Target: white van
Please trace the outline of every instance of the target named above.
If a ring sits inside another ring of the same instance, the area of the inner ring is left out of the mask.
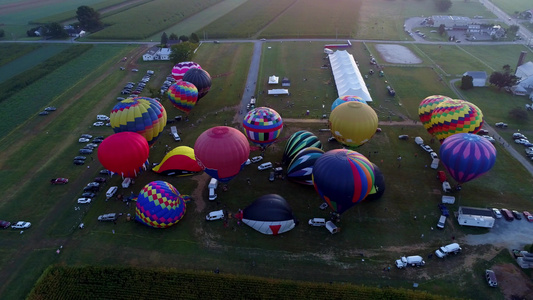
[[[214,178],[213,177],[210,181],[208,186],[209,190],[209,200],[212,201],[216,199],[217,198],[217,194],[215,192],[216,187],[217,189],[218,184],[218,180]]]
[[[268,162],[264,163],[258,166],[258,170],[265,170],[271,168],[273,167],[271,166],[273,166],[271,162]]]
[[[415,138],[415,143],[419,145],[422,145],[424,142],[422,138],[418,136],[416,137]]]
[[[125,178],[122,183],[122,187],[124,188],[128,188],[130,185],[132,181],[132,179],[130,178]]]
[[[181,141],[181,139],[178,133],[173,133],[171,134],[174,140],[177,141]]]
[[[444,229],[446,220],[446,216],[442,215],[441,215],[437,224],[437,228]]]
[[[438,158],[434,158],[432,161],[431,166],[432,169],[437,169],[439,165],[440,161]]]
[[[206,220],[209,221],[222,219],[224,218],[224,214],[223,210],[219,210],[217,211],[213,211],[206,215]]]
[[[116,192],[117,192],[118,188],[117,186],[114,186],[110,187],[106,193],[106,197],[109,198],[113,197]]]
[[[326,220],[323,218],[313,218],[308,221],[308,224],[311,226],[326,226]]]

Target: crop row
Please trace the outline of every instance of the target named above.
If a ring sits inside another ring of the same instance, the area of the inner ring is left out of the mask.
[[[165,269],[152,269],[121,267],[77,267],[51,266],[45,271],[28,297],[29,300],[46,298],[61,299],[67,298],[78,299],[90,299],[101,298],[114,299],[137,298],[167,299],[171,298],[180,299],[198,299],[202,298],[217,299],[227,299],[236,297],[242,299],[354,299],[441,299],[425,293],[401,289],[367,287],[348,284],[335,284],[292,281],[288,280],[260,278],[243,275],[216,274],[210,272],[184,271]]]

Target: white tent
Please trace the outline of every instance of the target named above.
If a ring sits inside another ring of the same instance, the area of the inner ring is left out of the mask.
[[[533,62],[529,61],[517,67],[517,69],[515,73],[516,76],[522,79],[524,79],[533,76]]]
[[[363,78],[352,55],[346,51],[342,50],[329,55],[330,64],[334,77],[339,97],[346,95],[351,95],[360,97],[367,102],[371,102],[372,100]]]
[[[279,77],[278,77],[274,75],[273,75],[269,77],[269,81],[268,84],[278,84],[279,82]]]
[[[289,93],[288,89],[270,89],[272,90],[268,90],[268,94],[271,95],[289,95]]]

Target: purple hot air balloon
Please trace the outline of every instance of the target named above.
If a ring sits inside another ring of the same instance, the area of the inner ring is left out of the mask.
[[[496,148],[485,138],[475,134],[467,133],[460,133],[449,136],[445,139],[440,149],[440,157],[441,161],[453,179],[454,179],[460,184],[470,181],[488,172],[494,165],[496,158]]]

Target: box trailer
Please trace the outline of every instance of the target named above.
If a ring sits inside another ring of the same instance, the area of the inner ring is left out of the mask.
[[[484,208],[464,207],[460,206],[458,212],[458,221],[459,225],[466,226],[480,227],[487,228],[493,228],[495,220],[492,215],[492,210]]]

